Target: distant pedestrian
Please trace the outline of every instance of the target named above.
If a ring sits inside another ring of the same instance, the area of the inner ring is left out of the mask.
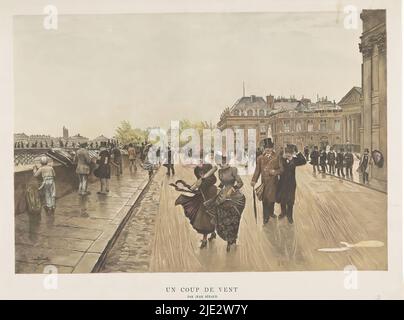
[[[123,174],[122,155],[122,154],[117,144],[115,144],[114,146],[113,144],[112,155],[113,160],[112,158],[111,164],[114,166],[115,171],[115,175],[118,177]]]
[[[363,155],[359,158],[360,162],[357,171],[361,174],[362,178],[362,183],[365,184],[369,184],[369,176],[370,168],[373,163],[372,159],[369,154],[369,149],[366,148],[364,151]]]
[[[149,151],[152,146],[149,142],[149,144],[146,144],[143,148],[143,153],[142,157],[143,161],[143,168],[148,171],[149,179],[151,179],[153,175],[155,163],[152,162],[153,159],[149,159]]]
[[[309,161],[309,148],[310,147],[306,146],[304,148],[304,154],[306,161]]]
[[[345,174],[347,178],[352,180],[353,178],[352,169],[354,161],[353,154],[352,154],[350,149],[348,149],[344,156]]]
[[[44,200],[44,207],[47,215],[53,215],[55,211],[56,205],[56,199],[55,172],[52,166],[48,164],[48,157],[44,156],[40,158],[41,167],[38,168],[35,164],[33,171],[35,177],[42,177],[42,182],[38,190],[42,193]]]
[[[156,155],[157,165],[160,165],[161,163],[161,149],[159,146],[158,149],[156,151]]]
[[[334,175],[335,173],[335,172],[336,154],[334,150],[335,149],[331,147],[329,153],[328,151],[327,158],[328,170],[330,174]]]
[[[173,163],[174,161],[172,151],[170,146],[168,147],[167,156],[167,160],[165,164],[163,165],[167,167],[167,176],[173,175],[175,174],[174,163]]]
[[[326,160],[327,162],[327,157],[326,150],[324,149],[322,149],[320,153],[320,157],[319,158],[321,170],[322,173],[326,173],[327,169]]]
[[[80,148],[77,152],[75,156],[74,162],[77,163],[76,172],[78,174],[79,180],[79,189],[78,191],[79,195],[86,195],[90,192],[87,191],[88,181],[88,177],[90,173],[91,158],[90,157],[89,152],[87,149],[87,143],[81,143]]]
[[[96,193],[100,194],[105,195],[109,192],[109,183],[111,172],[111,159],[110,152],[108,151],[106,147],[106,143],[104,142],[101,146],[99,156],[99,158],[97,162],[99,166],[95,171],[94,173],[100,180],[101,190]]]
[[[289,145],[285,148],[285,152],[283,153],[282,162],[283,171],[280,176],[277,191],[277,202],[281,204],[281,213],[279,219],[286,217],[291,225],[293,222],[293,208],[295,200],[296,185],[295,171],[297,166],[301,166],[306,164],[306,160],[302,153],[298,152],[297,147],[293,145]]]
[[[337,153],[336,160],[336,164],[337,174],[340,178],[342,175],[343,179],[345,177],[344,170],[344,150],[342,147],[339,152]]]
[[[320,172],[319,162],[319,158],[320,154],[319,155],[318,147],[316,146],[314,146],[314,150],[311,152],[310,157],[310,164],[312,165],[313,169],[313,173],[316,174],[316,170],[318,170]]]
[[[128,150],[129,168],[130,172],[132,173],[137,171],[136,160],[136,149],[135,149],[133,144],[131,143],[130,142]]]

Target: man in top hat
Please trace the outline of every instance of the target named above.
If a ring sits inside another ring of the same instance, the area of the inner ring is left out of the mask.
[[[276,201],[277,187],[279,176],[283,171],[279,155],[274,151],[274,145],[271,138],[267,138],[263,140],[264,146],[263,154],[258,157],[257,162],[256,168],[254,174],[252,178],[251,185],[253,187],[255,186],[260,176],[261,176],[261,181],[264,188],[262,196],[263,208],[263,220],[264,224],[268,223],[270,217],[276,218],[274,211],[274,206]]]

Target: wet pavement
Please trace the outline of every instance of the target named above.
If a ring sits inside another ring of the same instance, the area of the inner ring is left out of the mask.
[[[179,193],[168,185],[179,178],[191,183],[195,179],[191,168],[178,165],[176,169],[176,177],[167,177],[162,169],[158,172],[145,197],[140,202],[129,222],[122,232],[114,247],[108,256],[102,272],[201,272],[250,271],[297,271],[342,270],[349,265],[353,265],[359,270],[387,270],[387,195],[382,193],[336,177],[320,174],[313,176],[309,165],[297,169],[297,180],[298,186],[294,211],[295,224],[290,224],[285,220],[271,219],[268,225],[262,226],[262,205],[258,202],[258,222],[255,221],[253,210],[252,189],[249,185],[250,176],[242,177],[245,183],[242,190],[248,199],[241,221],[237,246],[227,253],[225,242],[219,238],[209,243],[206,249],[199,249],[201,236],[193,230],[183,212],[181,207],[173,205]],[[356,247],[348,247],[340,242],[345,242]],[[276,205],[276,213],[279,214],[280,208]],[[318,250],[331,248],[330,252]]]
[[[91,272],[116,230],[135,202],[148,182],[148,174],[143,170],[139,170],[135,175],[125,171],[122,177],[112,177],[110,184],[110,191],[108,195],[98,195],[99,183],[89,184],[90,195],[83,197],[75,193],[70,194],[57,200],[55,216],[47,216],[43,210],[41,215],[20,214],[15,217],[15,244],[16,264],[15,269],[16,273],[42,273],[47,266],[51,265],[56,267],[59,273],[84,273]]]

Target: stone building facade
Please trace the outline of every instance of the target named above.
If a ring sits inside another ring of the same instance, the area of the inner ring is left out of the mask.
[[[230,108],[226,108],[223,112],[217,125],[218,130],[233,129],[233,130],[240,129],[244,129],[244,142],[245,148],[247,148],[248,142],[248,129],[256,129],[256,142],[260,141],[268,136],[268,119],[274,107],[275,100],[273,96],[269,95],[265,101],[262,97],[258,97],[253,95],[249,97],[244,96],[237,100],[235,104]]]
[[[341,125],[342,131],[342,142],[351,146],[353,152],[361,152],[361,142],[363,138],[362,136],[363,132],[361,132],[362,122],[361,118],[362,104],[362,89],[359,87],[353,87],[340,101],[338,104],[342,110],[342,121]]]
[[[340,107],[326,98],[318,98],[318,102],[312,103],[310,99],[304,98],[298,100],[293,97],[287,98],[268,95],[265,100],[261,97],[252,96],[240,98],[231,108],[227,108],[222,114],[217,127],[221,130],[229,128],[234,129],[244,129],[244,142],[246,147],[248,141],[247,130],[252,128],[256,130],[256,141],[258,144],[265,138],[272,137],[276,146],[281,147],[289,143],[296,144],[300,150],[307,145],[311,147],[316,145],[320,147],[329,145],[334,146],[343,144],[342,135],[342,111]]]
[[[380,151],[384,158],[384,165],[380,168],[374,165],[370,174],[370,179],[371,183],[377,183],[387,190],[387,85],[386,43],[386,10],[362,10],[361,17],[363,24],[363,31],[359,48],[363,58],[362,69],[362,96],[363,100],[361,112],[362,124],[360,129],[361,135],[361,145],[362,149],[367,148],[371,151],[376,150]]]
[[[282,147],[288,144],[295,144],[299,150],[303,150],[304,146],[324,148],[328,145],[339,147],[342,143],[342,130],[341,126],[342,120],[342,110],[339,108],[331,109],[319,109],[300,111],[295,110],[280,112],[270,117],[269,122],[274,142],[277,147]]]

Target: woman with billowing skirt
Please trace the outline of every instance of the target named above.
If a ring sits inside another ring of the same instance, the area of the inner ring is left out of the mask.
[[[231,251],[231,246],[235,244],[238,236],[239,227],[242,213],[245,207],[246,199],[239,189],[243,186],[243,182],[237,172],[237,168],[233,167],[226,163],[226,157],[223,157],[221,167],[218,172],[220,183],[220,191],[214,199],[207,201],[206,205],[208,212],[213,215],[216,227],[216,232],[223,240],[227,241],[227,252]]]
[[[185,215],[189,220],[192,226],[198,233],[203,235],[200,248],[202,249],[207,247],[208,239],[207,237],[210,233],[209,241],[210,241],[216,238],[215,227],[214,223],[212,222],[212,218],[206,210],[204,202],[209,200],[215,197],[217,193],[217,188],[215,184],[217,180],[214,174],[217,169],[210,164],[201,164],[194,168],[194,174],[197,179],[196,183],[192,186],[188,185],[184,181],[179,180],[174,184],[170,184],[175,187],[177,191],[182,191],[194,194],[190,196],[182,194],[176,199],[175,205],[180,205],[183,207]],[[181,184],[186,189],[180,187]]]

